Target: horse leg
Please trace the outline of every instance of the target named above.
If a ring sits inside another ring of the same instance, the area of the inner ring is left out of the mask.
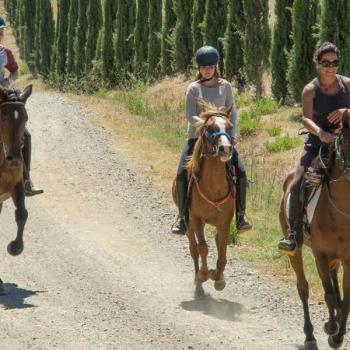
[[[302,251],[298,250],[295,256],[289,256],[290,261],[293,268],[295,272],[297,279],[297,287],[299,296],[302,302],[304,315],[304,333],[306,337],[304,344],[304,350],[318,350],[316,339],[313,334],[314,330],[310,317],[308,301],[309,297],[309,286],[307,281],[305,275],[302,258]]]
[[[220,290],[220,291],[224,289],[226,284],[223,273],[227,262],[226,251],[227,251],[228,235],[228,228],[223,229],[218,229],[218,232],[215,237],[216,244],[218,252],[218,256],[216,270],[210,270],[209,273],[210,278],[215,281],[214,285],[216,290]]]
[[[336,318],[338,321],[339,322],[341,311],[341,305],[342,301],[341,298],[339,285],[337,273],[338,273],[339,265],[338,263],[334,268],[331,269],[331,277],[332,281],[336,296]]]
[[[350,263],[346,263],[348,264],[344,264],[343,285],[343,296],[344,294],[343,300],[341,303],[340,313],[338,315],[338,319],[340,323],[339,332],[335,335],[331,335],[328,340],[329,345],[333,348],[338,348],[342,345],[346,331],[347,326],[347,322],[350,309]]]
[[[329,259],[325,255],[321,254],[315,255],[317,266],[318,272],[322,282],[323,288],[325,293],[324,296],[328,309],[329,313],[329,317],[328,321],[324,324],[324,331],[329,335],[334,335],[338,334],[339,330],[339,325],[336,319],[336,314],[335,312],[337,304],[337,297],[336,292],[331,279],[331,275],[330,264]]]
[[[208,268],[207,263],[208,247],[205,239],[204,230],[204,222],[199,218],[192,218],[192,222],[193,228],[197,238],[197,241],[198,253],[201,259],[201,265],[197,274],[197,277],[199,281],[203,282],[207,281],[208,277]]]
[[[17,225],[17,235],[15,240],[10,242],[7,248],[9,254],[16,256],[22,253],[23,249],[23,234],[28,215],[28,213],[25,207],[25,196],[23,184],[24,183],[16,184],[12,198],[16,208],[15,213],[15,217]]]

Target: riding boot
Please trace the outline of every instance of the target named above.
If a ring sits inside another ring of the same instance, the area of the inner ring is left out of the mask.
[[[182,178],[178,177],[177,179],[176,177],[176,189],[177,201],[179,212],[179,214],[176,220],[171,229],[173,233],[178,234],[186,234],[189,214],[188,213],[188,208],[187,187],[188,187],[187,182]]]
[[[292,188],[290,193],[289,214],[289,219],[290,227],[287,233],[286,237],[279,241],[278,248],[287,255],[294,256],[297,250],[302,248],[303,240],[303,223],[302,218],[303,214],[303,204],[300,198],[299,189],[301,188],[297,185],[296,188]]]
[[[25,196],[31,196],[43,193],[43,190],[35,187],[32,182],[30,176],[31,154],[31,136],[27,130],[25,132],[24,145],[22,150],[22,154],[24,163],[23,171],[24,183]]]
[[[247,182],[247,178],[248,177],[244,176],[242,177],[238,177],[237,180],[237,186],[236,207],[236,225],[238,233],[242,233],[244,232],[252,229],[252,225],[248,222],[245,220],[246,198]]]

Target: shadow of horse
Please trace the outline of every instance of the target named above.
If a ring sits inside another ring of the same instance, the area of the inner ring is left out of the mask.
[[[25,299],[39,293],[43,293],[45,291],[34,291],[18,288],[17,284],[9,283],[5,283],[3,284],[6,294],[0,296],[0,305],[2,305],[5,310],[30,308],[37,306],[25,302]]]
[[[188,301],[184,301],[180,304],[183,309],[189,311],[197,311],[221,320],[225,320],[229,321],[236,322],[240,321],[240,315],[244,313],[248,313],[248,309],[247,311],[242,304],[233,302],[225,299],[215,299],[208,294],[203,292],[199,294],[197,290],[194,296],[194,300]]]

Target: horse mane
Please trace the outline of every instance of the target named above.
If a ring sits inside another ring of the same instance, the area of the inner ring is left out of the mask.
[[[199,136],[195,144],[193,154],[189,156],[187,161],[186,168],[189,173],[198,173],[200,169],[201,165],[202,158],[201,156],[204,143],[203,137],[204,135],[204,129],[206,126],[209,119],[213,116],[217,114],[223,115],[228,118],[228,115],[221,109],[210,103],[208,103],[202,100],[199,100],[199,105],[201,106],[202,110],[200,114],[198,122],[195,124],[196,130],[196,134]]]

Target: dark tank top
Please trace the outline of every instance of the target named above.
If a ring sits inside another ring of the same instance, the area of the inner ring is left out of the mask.
[[[328,132],[331,132],[335,129],[339,127],[339,124],[332,124],[326,119],[329,114],[337,109],[346,108],[350,108],[350,99],[347,87],[344,81],[342,76],[336,75],[340,88],[340,90],[336,93],[332,95],[321,92],[319,78],[315,78],[312,83],[315,87],[315,95],[313,103],[313,116],[312,118],[316,125]],[[322,143],[316,135],[309,133],[307,138],[304,144],[309,147],[318,149]]]

